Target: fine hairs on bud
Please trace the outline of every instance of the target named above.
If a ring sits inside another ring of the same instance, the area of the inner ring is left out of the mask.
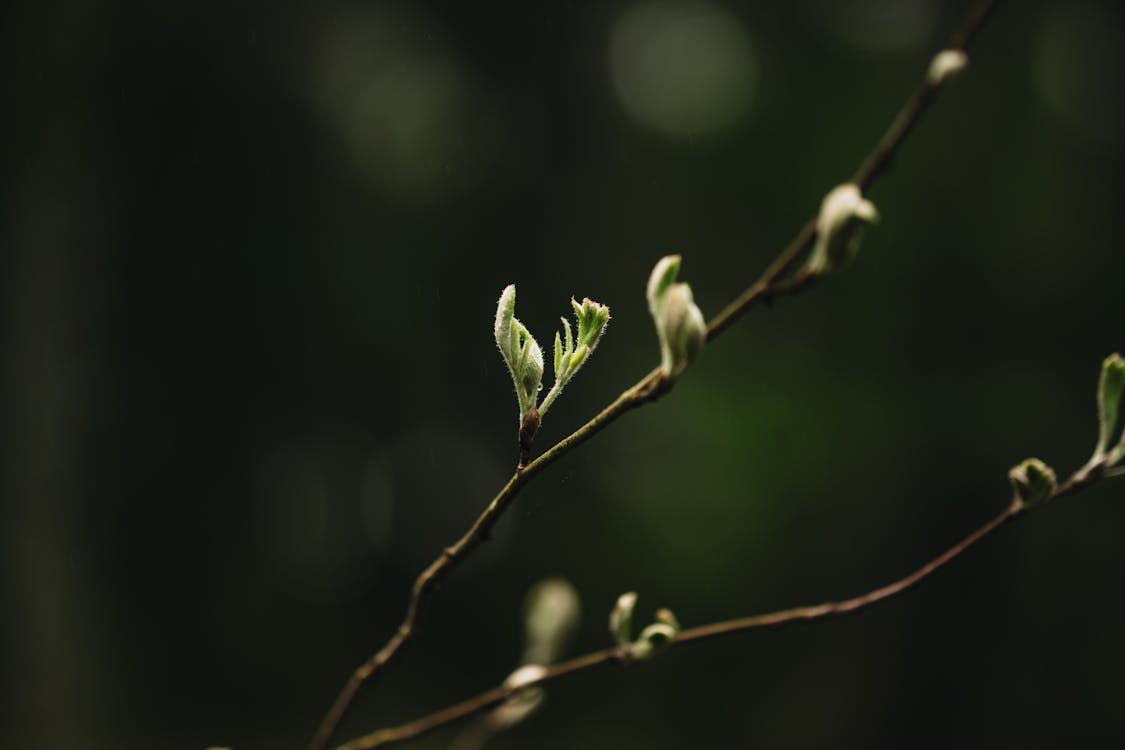
[[[675,615],[667,608],[657,610],[654,622],[642,629],[635,641],[632,637],[632,618],[638,595],[634,592],[629,592],[620,596],[610,614],[609,628],[617,647],[631,658],[639,661],[648,659],[666,649],[677,636],[681,628]]]
[[[522,424],[526,412],[536,405],[544,366],[542,350],[528,330],[514,315],[516,292],[515,285],[508,285],[503,291],[498,303],[494,329],[496,343],[507,365],[515,386]]]
[[[567,384],[585,363],[598,344],[608,325],[610,314],[609,308],[588,298],[584,298],[581,304],[572,298],[571,303],[577,323],[577,337],[575,337],[570,324],[565,318],[561,319],[563,327],[563,335],[556,333],[554,341],[554,368],[555,382],[540,406],[540,413],[544,414],[551,406]]]
[[[936,54],[932,61],[927,73],[927,79],[930,84],[937,86],[961,74],[968,65],[968,58],[966,53],[959,49],[947,49]]]
[[[835,270],[854,258],[857,253],[864,225],[878,223],[879,215],[873,203],[863,197],[858,185],[846,183],[836,187],[825,196],[816,223],[817,239],[806,265],[808,272],[818,275]]]
[[[666,378],[676,379],[698,356],[706,342],[707,332],[706,321],[693,299],[691,288],[687,283],[675,281],[681,264],[681,256],[671,254],[658,261],[650,275],[646,291],[650,312],[653,317],[660,344],[662,357],[661,370]]]

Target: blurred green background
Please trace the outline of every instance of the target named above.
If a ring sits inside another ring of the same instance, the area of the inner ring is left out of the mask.
[[[2,747],[118,748],[301,748],[346,677],[398,624],[413,576],[464,529],[506,478],[515,460],[516,402],[491,334],[495,300],[505,283],[519,284],[518,316],[545,342],[574,294],[609,303],[614,316],[598,352],[543,423],[540,447],[569,433],[659,360],[642,286],[659,256],[678,251],[701,308],[710,316],[745,287],[873,145],[967,5],[933,0],[485,3],[78,3],[46,0],[0,10],[4,419]],[[1125,30],[1120,2],[1004,2],[982,34],[966,75],[943,94],[871,196],[883,214],[854,265],[804,296],[754,311],[713,345],[669,398],[628,416],[531,483],[489,543],[439,589],[415,642],[357,704],[340,737],[411,718],[502,681],[520,657],[522,595],[540,577],[562,574],[581,591],[585,614],[571,654],[609,645],[604,619],[619,592],[640,592],[639,618],[670,605],[685,625],[854,595],[909,572],[1005,506],[1009,465],[1035,454],[1067,473],[1085,460],[1095,440],[1094,387],[1101,358],[1122,346]],[[1105,484],[1009,528],[915,592],[849,619],[694,646],[635,669],[593,672],[550,687],[542,712],[493,743],[496,748],[771,747],[1120,747],[1125,745],[1125,484]],[[446,747],[456,727],[411,745]]]

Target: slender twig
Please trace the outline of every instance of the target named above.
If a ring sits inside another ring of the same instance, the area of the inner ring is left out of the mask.
[[[850,599],[794,608],[703,625],[681,631],[670,645],[676,648],[687,645],[762,629],[775,629],[803,622],[816,622],[856,612],[900,595],[918,585],[982,540],[1025,513],[1019,501],[1014,499],[1001,513],[989,520],[957,543],[915,571],[893,582]],[[591,653],[544,668],[543,676],[514,687],[502,686],[488,690],[474,697],[396,727],[383,728],[345,743],[337,750],[368,750],[408,740],[463,718],[483,712],[502,703],[528,687],[541,686],[569,675],[611,665],[628,665],[631,661],[626,649],[612,648]],[[1093,485],[1109,474],[1088,466],[1075,473],[1052,493],[1051,499],[1057,499]]]
[[[404,619],[387,643],[355,670],[323,719],[309,746],[309,750],[324,750],[361,687],[386,665],[412,636],[421,605],[433,586],[461,560],[489,536],[490,531],[524,485],[539,472],[592,437],[625,413],[657,399],[673,386],[656,368],[619,396],[596,416],[525,466],[521,465],[462,537],[444,550],[415,580]],[[768,302],[778,295],[796,293],[808,287],[815,277],[802,271],[787,279],[781,279],[816,237],[815,219],[811,219],[754,283],[708,323],[708,340],[713,340],[735,321],[758,303]],[[862,188],[869,186],[885,169],[943,84],[927,76],[896,117],[874,150],[851,179]],[[967,49],[996,0],[984,0],[977,4],[947,45],[948,49]]]

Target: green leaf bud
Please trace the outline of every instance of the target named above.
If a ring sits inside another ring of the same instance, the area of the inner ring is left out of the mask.
[[[959,49],[947,49],[936,54],[932,61],[927,73],[927,81],[932,85],[940,85],[962,73],[968,65],[968,57],[964,51]]]
[[[694,302],[690,286],[686,282],[675,283],[681,262],[680,256],[666,256],[657,263],[650,275],[646,290],[650,310],[652,314],[661,348],[661,369],[666,378],[677,378],[697,358],[705,343],[707,335],[706,322],[701,312]]]
[[[607,326],[610,318],[609,308],[585,297],[580,305],[572,297],[571,302],[578,324],[577,342],[579,346],[585,345],[589,350],[593,351]]]
[[[665,623],[653,623],[644,628],[636,641],[629,647],[629,655],[635,660],[647,660],[667,649],[678,633],[677,629]]]
[[[863,198],[859,188],[855,184],[846,183],[836,187],[825,196],[816,223],[817,238],[806,265],[808,271],[816,275],[832,271],[853,259],[857,253],[864,225],[877,223],[879,216],[874,204]]]
[[[1053,469],[1037,458],[1029,458],[1014,466],[1009,472],[1009,477],[1014,493],[1014,502],[1018,503],[1019,510],[1028,510],[1049,500],[1053,495],[1057,486],[1057,479]]]
[[[494,328],[495,340],[512,377],[516,390],[521,420],[528,409],[536,404],[544,367],[543,354],[541,349],[526,327],[514,316],[516,290],[514,285],[508,285],[503,291],[498,303]]]
[[[618,598],[611,612],[609,620],[609,629],[618,647],[625,648],[631,644],[632,636],[632,617],[638,595],[634,592],[627,592]]]

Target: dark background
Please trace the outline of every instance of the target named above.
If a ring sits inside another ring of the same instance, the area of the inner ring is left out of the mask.
[[[490,333],[496,297],[507,282],[519,284],[517,315],[547,344],[572,294],[609,303],[614,316],[601,347],[543,423],[541,447],[563,437],[658,361],[642,286],[659,256],[679,251],[702,311],[711,316],[748,284],[870,149],[966,6],[937,0],[713,3],[15,3],[0,14],[4,424],[1,746],[17,748],[301,748],[351,669],[393,631],[417,571],[465,528],[510,473],[515,456],[516,402]],[[1005,506],[1009,465],[1035,454],[1067,474],[1086,460],[1095,438],[1094,387],[1101,358],[1124,345],[1122,221],[1125,28],[1119,2],[1004,2],[979,39],[968,73],[944,93],[871,196],[883,215],[854,265],[804,296],[754,311],[710,347],[669,398],[628,416],[531,483],[488,543],[435,596],[416,641],[357,704],[340,737],[405,720],[500,682],[517,663],[523,592],[544,575],[565,575],[581,591],[585,617],[570,654],[608,646],[605,617],[619,592],[638,590],[640,619],[666,604],[688,625],[857,594],[910,571]],[[906,597],[848,619],[693,646],[632,669],[593,672],[550,687],[542,712],[494,742],[495,747],[1119,747],[1125,744],[1125,485],[1105,484],[1018,522]],[[444,747],[459,731],[450,728],[412,746]]]

